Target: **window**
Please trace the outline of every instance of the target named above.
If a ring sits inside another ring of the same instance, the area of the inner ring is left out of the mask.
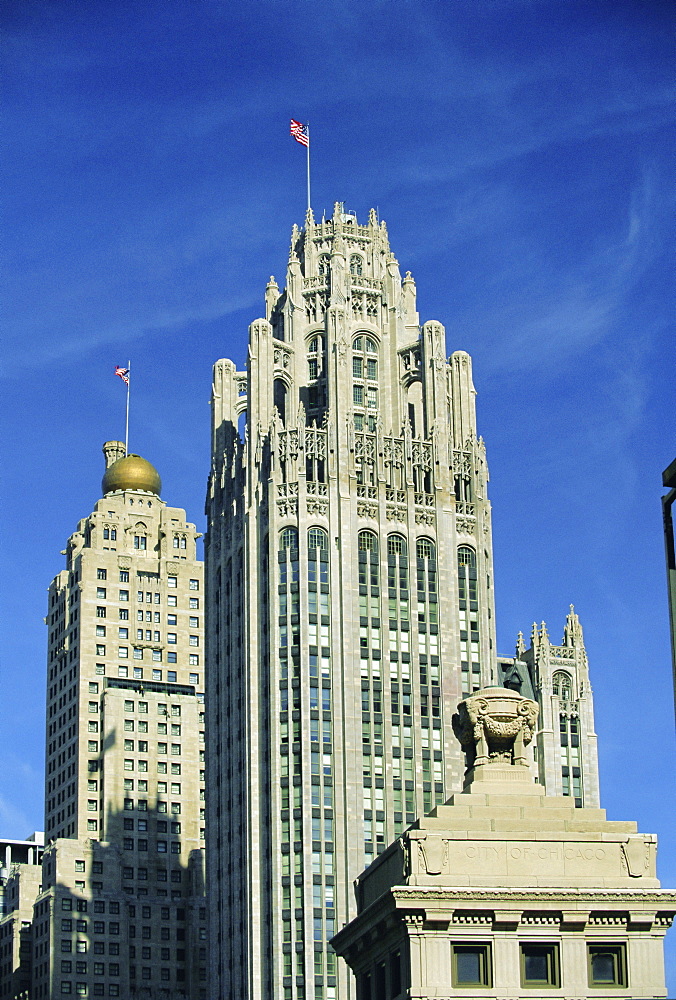
[[[97,579],[102,580],[106,580],[107,578],[107,570],[104,568],[98,568],[97,571]]]
[[[189,589],[193,591],[195,591],[199,590],[199,581],[196,579],[190,579],[189,584]]]
[[[177,679],[177,671],[167,670],[167,681],[171,683],[176,683]]]
[[[553,693],[558,696],[563,700],[571,700],[572,685],[570,675],[564,671],[557,671],[553,677]]]
[[[556,987],[560,986],[559,965],[559,950],[557,944],[546,944],[522,943],[520,947],[521,963],[521,986],[526,987]]]
[[[454,987],[469,986],[483,986],[490,987],[492,983],[491,950],[489,944],[463,944],[452,944],[452,956],[453,966],[452,971]]]
[[[167,605],[171,607],[176,607],[177,605],[177,596],[175,595],[168,595],[167,598]]]
[[[328,537],[325,531],[320,528],[311,528],[308,532],[308,548],[326,550],[328,549]]]
[[[196,635],[190,635],[189,638],[189,645],[195,647],[199,645],[199,637]]]
[[[105,645],[101,644],[97,644],[96,647],[96,655],[99,656],[105,656],[106,654],[106,649]]]
[[[350,258],[350,273],[355,276],[361,276],[363,272],[363,261],[360,255],[352,255]]]
[[[295,528],[285,528],[279,538],[279,546],[280,550],[289,549],[298,549],[298,533]]]
[[[476,553],[470,546],[460,546],[458,549],[458,565],[463,566],[476,567]]]
[[[177,642],[177,634],[175,633],[169,632],[171,633],[167,633],[167,643],[170,644],[176,644]]]
[[[97,587],[96,594],[97,599],[106,599],[106,588],[104,587]]]
[[[358,546],[360,551],[367,551],[378,552],[378,540],[376,535],[369,531],[363,531],[359,533],[358,540]]]
[[[167,617],[167,624],[171,626],[176,626],[177,624],[177,616],[174,614],[168,614]]]
[[[199,675],[196,673],[190,673],[189,676],[189,683],[195,685],[199,684]]]
[[[189,621],[189,626],[193,628],[199,628],[199,620],[197,616],[190,616]]]
[[[619,988],[628,986],[625,944],[588,944],[588,961],[589,985],[603,987],[614,986]]]
[[[119,589],[119,601],[124,602],[129,602],[129,591],[125,589]]]
[[[145,535],[134,535],[134,548],[141,550],[146,550],[147,546],[147,540]]]
[[[119,581],[124,583],[129,582],[129,570],[120,570],[119,577]]]
[[[176,588],[177,586],[177,577],[175,576],[168,576],[167,581],[167,587],[170,588]]]

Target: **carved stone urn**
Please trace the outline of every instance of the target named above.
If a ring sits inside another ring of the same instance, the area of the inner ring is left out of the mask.
[[[453,730],[465,753],[468,770],[491,764],[528,766],[525,748],[533,737],[539,709],[537,703],[523,697],[513,690],[496,687],[490,687],[479,690],[459,704],[457,713],[452,718]]]

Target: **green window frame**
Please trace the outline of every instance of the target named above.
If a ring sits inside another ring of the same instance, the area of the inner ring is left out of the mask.
[[[626,948],[625,943],[613,943],[600,942],[587,944],[588,964],[588,978],[589,986],[594,988],[617,987],[628,987]]]
[[[454,988],[469,986],[474,987],[492,987],[492,952],[490,943],[464,941],[452,943],[452,979]]]
[[[520,950],[521,986],[525,988],[557,988],[561,986],[560,972],[559,949],[558,943],[540,942],[521,942]]]

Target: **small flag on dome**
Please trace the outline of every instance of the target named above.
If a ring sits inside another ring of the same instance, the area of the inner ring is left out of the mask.
[[[122,367],[115,365],[115,374],[123,380],[128,387],[129,385],[129,379],[130,369]]]
[[[303,125],[301,122],[291,119],[290,124],[290,134],[296,141],[309,148],[309,129],[307,125]]]

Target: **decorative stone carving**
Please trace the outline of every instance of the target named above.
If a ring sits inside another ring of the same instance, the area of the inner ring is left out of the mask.
[[[525,748],[532,739],[539,710],[537,703],[522,697],[512,690],[501,688],[487,688],[479,691],[459,704],[457,713],[452,720],[453,730],[465,753],[468,770],[490,763],[528,766]]]

